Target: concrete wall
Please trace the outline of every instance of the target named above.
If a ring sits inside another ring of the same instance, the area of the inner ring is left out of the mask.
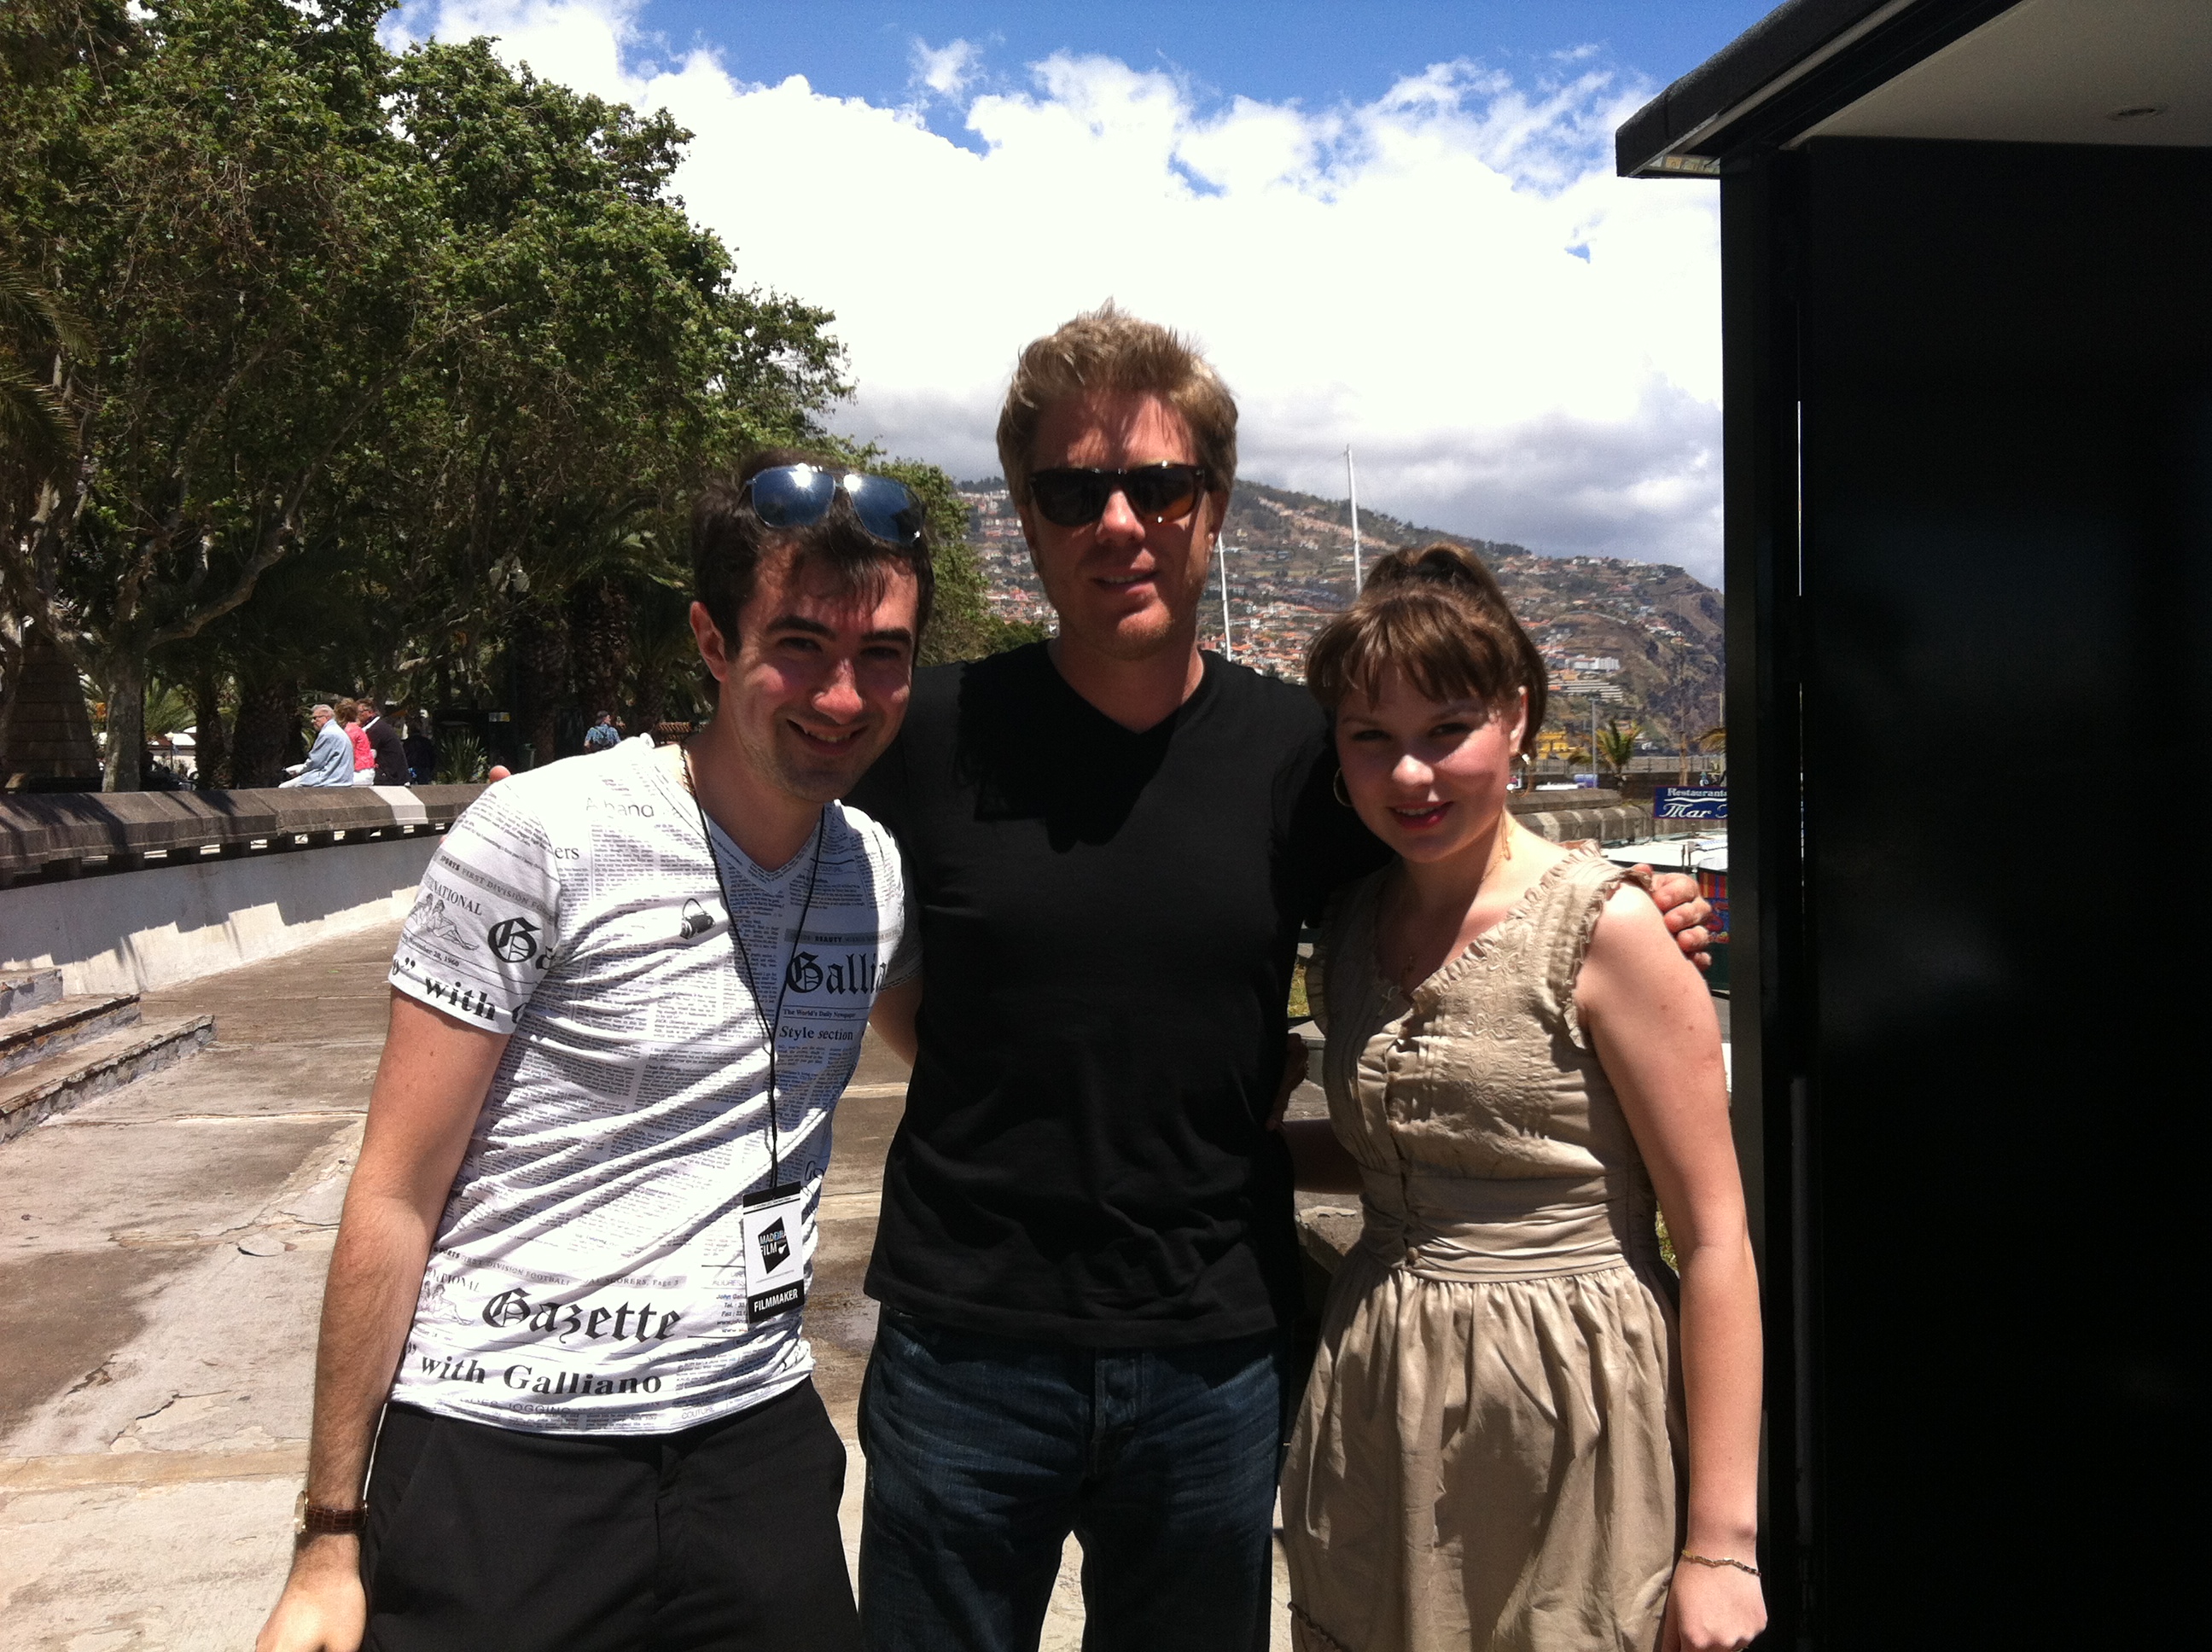
[[[22,885],[0,890],[0,969],[58,967],[69,993],[131,992],[161,987],[313,944],[324,939],[404,917],[421,874],[443,838],[423,833],[292,853],[208,859],[199,864]]]

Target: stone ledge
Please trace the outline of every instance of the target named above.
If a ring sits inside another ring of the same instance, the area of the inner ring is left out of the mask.
[[[1522,825],[1553,841],[1570,841],[1589,839],[1605,843],[1632,841],[1652,836],[1653,821],[1648,807],[1617,805],[1613,806],[1570,810],[1551,809],[1516,813]]]
[[[1508,794],[1507,805],[1515,815],[1607,809],[1621,805],[1623,799],[1621,792],[1611,789],[1578,787],[1553,790],[1514,792]]]
[[[394,787],[333,787],[195,792],[17,794],[0,799],[0,878],[41,874],[100,856],[118,862],[115,871],[135,867],[149,853],[189,855],[212,847],[226,853],[245,853],[256,841],[289,848],[301,835],[316,847],[340,831],[350,838],[444,829],[486,788],[472,784]]]

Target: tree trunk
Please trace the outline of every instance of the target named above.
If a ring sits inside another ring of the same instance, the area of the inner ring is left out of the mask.
[[[14,674],[0,702],[0,787],[40,791],[96,789],[100,783],[100,752],[78,672],[41,627],[24,632]]]
[[[659,722],[665,720],[666,677],[665,671],[649,660],[640,667],[632,712],[633,724],[630,733],[651,733]]]
[[[526,760],[532,766],[542,766],[566,755],[558,750],[557,714],[566,682],[568,660],[565,629],[558,612],[530,598],[517,604],[513,631],[519,703],[515,709],[521,738],[533,749]]]
[[[204,789],[226,787],[231,784],[231,756],[229,736],[224,724],[221,701],[222,677],[210,666],[203,666],[194,673],[190,688],[195,710],[196,761],[199,786]]]
[[[250,677],[241,674],[237,717],[231,762],[234,785],[241,787],[274,787],[283,778],[283,768],[294,759],[293,748],[300,743],[299,685],[289,677]]]
[[[582,712],[587,722],[595,721],[601,713],[612,712],[620,719],[629,708],[623,699],[630,666],[630,604],[628,592],[612,580],[602,578],[579,586],[570,596],[568,604],[568,636]]]
[[[107,698],[107,722],[102,791],[109,793],[134,792],[142,789],[144,749],[144,666],[142,659],[127,653],[111,666],[105,686]]]

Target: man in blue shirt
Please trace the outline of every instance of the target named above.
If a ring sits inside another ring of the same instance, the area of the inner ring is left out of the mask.
[[[307,758],[296,776],[280,783],[283,787],[348,786],[353,785],[354,752],[351,740],[329,704],[316,704],[310,714],[316,732]]]

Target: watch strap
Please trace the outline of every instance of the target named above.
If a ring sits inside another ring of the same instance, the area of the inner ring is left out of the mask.
[[[365,1525],[366,1506],[346,1509],[316,1504],[303,1499],[298,1507],[295,1523],[296,1534],[302,1538],[326,1534],[360,1534]]]

